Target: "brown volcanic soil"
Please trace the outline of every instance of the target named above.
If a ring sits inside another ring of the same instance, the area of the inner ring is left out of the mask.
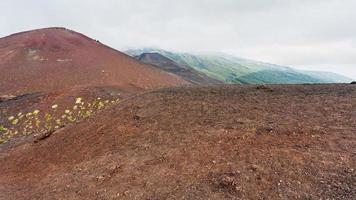
[[[171,74],[159,70],[151,66],[143,64],[128,56],[83,35],[63,28],[48,28],[14,34],[0,39],[0,69],[1,73],[0,82],[0,95],[16,95],[41,91],[51,91],[74,86],[100,86],[107,85],[118,86],[122,88],[130,86],[145,89],[158,88],[186,84],[187,82]]]
[[[45,129],[45,123],[44,118],[46,112],[54,118],[52,121],[59,118],[62,122],[67,121],[61,118],[65,110],[74,111],[73,107],[77,98],[81,98],[85,105],[93,102],[99,98],[101,102],[110,101],[120,101],[134,95],[141,90],[137,88],[132,88],[125,87],[124,89],[116,87],[105,86],[105,87],[97,86],[99,87],[81,87],[77,86],[70,89],[60,90],[49,92],[41,92],[25,94],[0,101],[0,126],[3,126],[7,128],[13,128],[19,132],[15,137],[11,138],[11,142],[4,145],[0,145],[0,150],[3,148],[10,148],[28,140],[28,138],[24,137],[23,128],[27,117],[23,117],[16,126],[11,125],[11,122],[7,119],[11,116],[15,116],[19,120],[18,114],[21,113],[25,116],[27,113],[31,113],[35,110],[39,110],[40,114],[36,117],[39,117],[41,122],[40,129]],[[32,129],[30,130],[35,134],[39,134],[38,130]],[[57,109],[52,109],[52,105],[58,105]],[[0,139],[2,139],[1,137],[3,133],[0,132]],[[97,110],[88,108],[85,110]],[[65,126],[68,124],[63,124],[60,126]]]
[[[133,88],[127,88],[123,89],[116,87],[111,87],[107,86],[103,87],[97,86],[99,87],[74,87],[70,89],[51,91],[53,92],[43,92],[31,93],[18,96],[12,98],[2,102],[0,100],[0,116],[2,116],[0,119],[0,124],[4,124],[8,117],[12,115],[16,115],[20,112],[25,113],[38,109],[42,111],[50,109],[52,105],[56,104],[59,105],[59,108],[64,108],[73,105],[77,97],[81,97],[85,101],[89,101],[97,98],[114,100],[119,99],[124,99],[134,95],[138,92]]]
[[[198,87],[165,89],[132,97],[74,126],[70,126],[58,131],[50,137],[38,143],[29,143],[10,149],[0,150],[0,199],[246,199],[354,199],[356,195],[356,104],[356,88],[352,85],[334,85],[232,86]]]

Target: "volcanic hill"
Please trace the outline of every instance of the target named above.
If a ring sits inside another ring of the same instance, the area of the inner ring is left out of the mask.
[[[215,82],[195,71],[183,70],[186,66],[156,54],[145,54],[140,59],[150,64],[145,64],[83,35],[63,28],[49,28],[20,33],[0,39],[0,69],[2,73],[0,80],[0,200],[37,199],[124,199],[332,199],[353,199],[356,195],[356,164],[355,160],[356,144],[356,87],[352,84],[251,85],[190,86],[193,84],[206,84]]]
[[[130,87],[140,89],[148,89],[187,84],[187,82],[174,75],[170,74],[148,65],[143,64],[134,59],[99,42],[79,33],[63,28],[47,28],[14,34],[0,39],[0,69],[1,73],[0,82],[0,95],[15,95],[40,91],[51,91],[68,87],[79,86],[103,86],[107,85],[125,88]]]

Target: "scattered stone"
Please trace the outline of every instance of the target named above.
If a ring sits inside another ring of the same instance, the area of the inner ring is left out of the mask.
[[[129,191],[125,191],[123,194],[124,196],[128,196],[129,195]]]
[[[12,99],[16,97],[12,95],[1,95],[0,98],[0,102],[4,102]]]
[[[227,176],[223,177],[223,178],[221,183],[226,186],[230,185],[234,185],[234,179],[232,177]]]
[[[264,129],[268,132],[272,132],[273,130],[273,128],[271,127],[267,127]]]
[[[37,143],[45,139],[46,139],[52,135],[55,131],[56,130],[50,130],[48,131],[47,131],[43,133],[41,133],[35,136],[34,144],[35,143]]]
[[[259,90],[265,90],[270,92],[274,91],[265,84],[263,84],[261,85],[256,86],[256,89]]]
[[[118,172],[121,167],[120,165],[115,165],[109,168],[109,176],[113,176],[114,174],[118,173]]]
[[[255,172],[260,168],[256,165],[251,165],[250,168],[251,171]]]
[[[263,84],[256,86],[256,89],[268,89],[267,85]]]
[[[134,115],[133,118],[135,121],[139,121],[141,117],[137,115]]]
[[[274,129],[272,127],[268,126],[267,127],[263,127],[259,128],[258,127],[257,134],[272,133]]]
[[[240,187],[239,187],[237,182],[234,177],[229,176],[225,176],[221,179],[220,183],[220,187],[224,189],[226,189],[231,193],[235,193],[239,191],[240,191]]]
[[[101,175],[102,176],[97,176],[96,179],[97,181],[101,181],[101,180],[105,179],[105,177]]]

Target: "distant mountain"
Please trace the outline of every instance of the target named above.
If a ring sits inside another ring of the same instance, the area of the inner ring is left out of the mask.
[[[270,84],[288,84],[311,83],[329,83],[350,82],[349,78],[340,75],[327,72],[307,72],[294,69],[290,67],[280,66],[278,65],[240,58],[224,54],[202,54],[180,53],[171,52],[159,49],[147,48],[143,49],[135,49],[126,51],[126,53],[132,56],[136,56],[145,53],[153,53],[155,52],[167,57],[180,64],[189,66],[211,77],[227,83],[254,84],[259,84],[263,83]]]
[[[324,80],[325,82],[334,83],[348,83],[352,81],[354,79],[349,78],[339,74],[331,72],[315,71],[303,71],[303,73],[307,74],[314,77]]]
[[[168,58],[158,53],[143,53],[141,54],[135,57],[135,58],[144,63],[152,65],[164,71],[172,73],[193,84],[200,85],[218,84],[222,84],[223,82],[210,77],[186,65],[180,64],[179,64]]]
[[[140,62],[127,55],[102,44],[101,43],[82,34],[63,28],[47,28],[23,32],[14,34],[6,37],[0,38],[0,95],[31,93],[37,91],[51,91],[68,87],[83,86],[103,86],[107,85],[125,88],[130,87],[141,89],[151,89],[169,86],[175,86],[189,83],[176,76]]]

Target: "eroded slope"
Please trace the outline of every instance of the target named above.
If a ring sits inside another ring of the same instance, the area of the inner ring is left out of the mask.
[[[29,143],[14,149],[2,151],[0,157],[0,199],[210,199],[344,199],[352,199],[355,195],[356,115],[355,111],[356,89],[353,85],[291,85],[289,86],[227,86],[166,89],[130,98],[74,126],[59,130],[50,137],[38,143]]]

